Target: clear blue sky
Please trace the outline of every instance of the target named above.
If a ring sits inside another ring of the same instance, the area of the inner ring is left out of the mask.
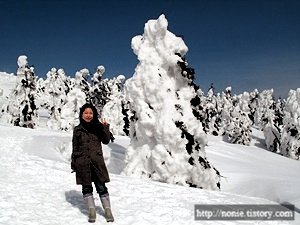
[[[196,70],[196,82],[205,93],[213,82],[217,92],[223,92],[227,86],[233,87],[233,93],[251,92],[255,87],[260,91],[271,88],[275,88],[275,97],[281,96],[286,99],[289,89],[295,89],[300,87],[300,0],[159,0],[61,0],[0,0],[0,71],[12,73],[16,73],[18,56],[24,54],[28,56],[29,65],[34,65],[36,73],[39,77],[45,77],[46,73],[53,67],[65,69],[66,74],[73,77],[75,72],[83,68],[88,68],[92,74],[98,65],[104,65],[106,69],[105,76],[111,78],[123,73],[127,79],[131,77],[138,62],[136,57],[131,48],[131,38],[143,33],[144,24],[150,19],[157,19],[161,13],[164,13],[169,23],[168,30],[177,35],[182,35],[189,50],[186,56],[189,66]]]

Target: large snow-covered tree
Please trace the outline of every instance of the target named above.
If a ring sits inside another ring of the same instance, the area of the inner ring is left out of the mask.
[[[288,157],[294,159],[299,160],[300,152],[300,88],[296,89],[298,90],[290,90],[289,95],[285,104],[284,111],[283,126],[283,130],[281,140],[281,152]]]
[[[38,116],[36,102],[36,80],[37,78],[34,71],[34,68],[29,66],[27,60],[27,56],[23,55],[19,57],[17,62],[19,67],[17,73],[19,79],[14,90],[10,95],[8,100],[8,104],[2,109],[2,115],[1,121],[14,124],[16,126],[31,128],[35,128],[38,123]]]
[[[205,147],[207,143],[207,138],[200,123],[194,115],[191,104],[191,100],[197,96],[196,88],[193,82],[193,70],[187,67],[187,62],[182,58],[186,53],[188,49],[183,40],[167,30],[168,22],[163,14],[156,20],[149,20],[145,25],[144,34],[137,36],[132,39],[132,47],[134,52],[140,61],[135,70],[133,77],[126,81],[125,86],[126,98],[130,103],[130,108],[133,115],[131,119],[130,130],[130,135],[131,141],[126,153],[124,174],[150,178],[158,181],[201,188],[214,189],[220,189],[220,174],[211,164],[206,158]]]

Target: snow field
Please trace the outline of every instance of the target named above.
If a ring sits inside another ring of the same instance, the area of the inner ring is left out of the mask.
[[[75,175],[70,173],[70,164],[68,160],[70,146],[71,134],[40,129],[33,130],[24,128],[0,125],[0,132],[0,212],[0,224],[6,225],[15,224],[33,225],[37,224],[42,225],[47,224],[51,225],[62,224],[87,224],[87,210],[82,198],[81,187],[75,184]],[[243,224],[296,224],[299,219],[298,214],[295,221],[194,221],[194,204],[276,204],[266,199],[250,197],[220,191],[212,191],[185,187],[156,182],[110,173],[111,182],[107,184],[110,193],[112,208],[115,219],[114,224],[134,225],[143,224]],[[116,142],[105,147],[106,158],[110,157],[109,169],[122,161],[122,153],[129,143],[129,138],[116,136]],[[95,224],[106,224],[103,212],[99,198],[94,190],[97,215],[97,220]],[[116,172],[122,170],[122,165],[115,168]],[[66,151],[63,156],[60,152]]]
[[[263,135],[261,131],[253,130],[254,136],[252,146],[233,145],[225,142],[219,137],[210,136],[208,145],[206,149],[208,159],[210,160],[220,168],[221,173],[224,177],[221,183],[221,187],[222,191],[244,195],[265,198],[281,204],[286,203],[295,204],[299,213],[300,205],[300,195],[297,190],[300,186],[300,180],[296,178],[299,177],[300,165],[299,161],[293,160],[270,152],[261,148],[261,144],[256,141],[256,138]]]

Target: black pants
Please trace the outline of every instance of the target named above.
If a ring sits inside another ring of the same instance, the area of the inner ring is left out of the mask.
[[[94,171],[94,169],[91,165],[91,173],[92,179],[96,188],[98,194],[101,195],[108,194],[108,190],[105,184],[105,183],[100,182]],[[93,193],[93,186],[91,185],[82,185],[82,194],[84,195],[88,194]]]

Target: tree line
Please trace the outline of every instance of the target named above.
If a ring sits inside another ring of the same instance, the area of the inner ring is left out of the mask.
[[[113,135],[130,135],[130,120],[134,120],[134,112],[130,112],[130,104],[137,104],[125,100],[123,88],[126,78],[122,75],[112,79],[102,78],[106,70],[100,65],[92,75],[86,68],[76,72],[74,79],[66,75],[63,69],[52,68],[47,74],[46,79],[38,79],[34,71],[34,66],[29,66],[26,60],[18,66],[18,82],[1,110],[0,118],[1,122],[12,124],[16,126],[35,128],[40,126],[39,112],[43,110],[46,112],[46,126],[51,129],[67,131],[72,131],[74,127],[79,122],[78,117],[79,109],[85,102],[91,102],[98,110],[99,114],[109,119]],[[193,110],[193,114],[201,124],[205,133],[217,136],[223,136],[226,141],[236,144],[249,145],[251,141],[253,127],[263,131],[267,149],[276,153],[299,161],[300,145],[300,88],[290,91],[287,100],[279,99],[275,100],[273,96],[273,89],[260,92],[255,90],[237,95],[233,95],[230,86],[223,93],[215,93],[213,83],[206,94],[192,82],[197,94],[190,102]],[[176,105],[178,110],[182,110],[180,105]],[[193,75],[193,71],[189,71],[187,74]]]

